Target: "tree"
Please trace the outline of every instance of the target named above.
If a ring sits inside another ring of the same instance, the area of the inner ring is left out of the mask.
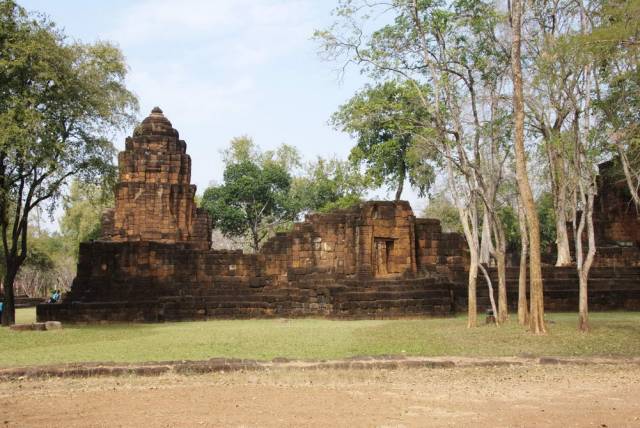
[[[636,205],[636,209],[640,211],[640,58],[640,0],[601,0],[601,7],[591,14],[590,20],[595,26],[592,31],[582,35],[578,42],[595,58],[600,84],[595,84],[595,97],[593,105],[601,132],[605,132],[610,140],[612,152],[616,155],[622,167],[632,199]]]
[[[406,179],[423,197],[433,182],[435,175],[430,159],[435,157],[435,152],[429,156],[417,156],[412,151],[416,140],[427,131],[424,127],[430,114],[427,108],[422,104],[415,84],[408,81],[389,80],[374,86],[368,85],[357,93],[332,116],[331,122],[338,128],[349,133],[357,139],[357,144],[351,151],[349,159],[356,165],[365,164],[367,175],[375,186],[386,185],[395,189],[395,201],[400,200]],[[420,89],[425,92],[426,87]]]
[[[353,163],[339,160],[335,158],[324,159],[319,156],[316,161],[307,164],[304,174],[293,178],[291,190],[291,199],[297,203],[299,212],[311,212],[316,211],[325,212],[341,208],[347,208],[357,204],[362,201],[364,191],[368,186],[366,178],[361,175],[357,167]]]
[[[572,95],[576,90],[580,80],[581,70],[576,64],[573,57],[564,53],[564,36],[572,31],[579,8],[578,2],[574,1],[553,0],[555,1],[533,3],[530,12],[530,25],[526,33],[524,62],[530,77],[526,84],[528,90],[525,99],[527,110],[528,123],[535,134],[542,138],[539,146],[546,163],[554,210],[555,228],[555,240],[557,253],[556,266],[569,266],[572,261],[567,225],[569,221],[573,189],[572,182],[573,176],[571,170],[572,140],[565,138],[567,126],[571,127]]]
[[[516,161],[516,172],[519,191],[526,219],[529,242],[530,305],[529,327],[534,334],[545,334],[543,289],[541,265],[540,232],[539,221],[527,172],[526,155],[524,143],[524,126],[525,116],[522,71],[521,49],[522,45],[522,30],[523,0],[511,0],[510,20],[512,32],[511,56],[513,83],[514,133],[514,146]]]
[[[247,161],[262,165],[269,163],[274,163],[285,169],[289,174],[293,174],[301,165],[301,158],[297,149],[290,145],[282,144],[273,150],[262,151],[258,145],[256,145],[252,138],[246,135],[235,137],[230,141],[229,147],[221,152],[225,165],[240,163]]]
[[[3,326],[15,322],[14,281],[28,254],[28,236],[29,216],[35,208],[45,206],[52,211],[60,197],[62,188],[73,175],[85,182],[95,182],[106,172],[112,171],[114,151],[107,132],[131,123],[137,107],[136,97],[125,88],[126,66],[121,52],[109,43],[99,42],[92,44],[68,43],[52,23],[43,18],[31,17],[11,0],[2,0],[0,4],[0,94],[0,125],[3,131],[0,137],[0,223],[5,264]]]
[[[56,232],[50,233],[39,228],[37,224],[33,224],[29,231],[29,247],[27,257],[15,279],[15,288],[18,293],[27,295],[31,297],[45,297],[49,291],[54,289],[63,290],[68,288],[72,281],[74,275],[77,262],[65,242],[65,238]]]
[[[113,205],[113,193],[109,190],[111,186],[104,186],[93,184],[82,183],[77,180],[73,180],[70,187],[69,194],[63,199],[64,213],[59,222],[62,235],[65,241],[69,253],[77,259],[79,247],[80,243],[99,238],[101,233],[101,216],[105,209]]]
[[[208,211],[213,219],[214,228],[218,228],[223,234],[233,237],[249,235],[252,249],[257,253],[262,242],[273,230],[277,226],[283,223],[294,219],[296,212],[291,205],[289,194],[291,183],[291,176],[282,164],[268,161],[261,164],[250,160],[243,160],[227,164],[224,173],[224,184],[207,188],[204,193],[202,200],[202,207]]]
[[[441,156],[450,187],[449,191],[457,207],[470,252],[469,287],[469,328],[477,325],[475,290],[480,261],[479,255],[480,243],[478,208],[491,214],[487,222],[496,241],[504,238],[498,218],[496,200],[492,192],[500,187],[503,177],[501,169],[509,152],[500,124],[506,110],[502,104],[505,78],[508,68],[508,51],[499,40],[501,17],[490,2],[445,1],[376,3],[344,0],[340,2],[335,13],[339,20],[327,30],[316,32],[316,37],[322,42],[326,58],[333,60],[346,57],[346,64],[354,63],[374,79],[399,79],[406,82],[413,92],[416,104],[428,114],[421,115],[422,124],[413,132],[419,159],[430,159],[434,150]],[[506,285],[501,272],[499,320],[506,319]],[[382,25],[372,31],[371,16],[384,16]]]
[[[422,216],[426,218],[434,218],[439,220],[443,231],[449,233],[453,232],[458,233],[462,233],[462,225],[461,225],[456,206],[449,199],[444,191],[440,191],[429,198],[428,204],[422,213]]]

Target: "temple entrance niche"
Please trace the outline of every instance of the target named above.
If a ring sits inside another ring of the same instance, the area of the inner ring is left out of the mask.
[[[380,238],[376,237],[374,240],[374,271],[376,277],[389,275],[390,274],[395,273],[396,269],[394,269],[393,262],[394,239],[388,238]]]

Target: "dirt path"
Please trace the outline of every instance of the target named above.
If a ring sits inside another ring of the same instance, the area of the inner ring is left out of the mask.
[[[640,426],[640,365],[594,366],[571,366],[528,366],[491,368],[475,367],[448,369],[357,370],[274,370],[258,372],[215,373],[201,376],[121,377],[8,381],[0,383],[0,426],[167,426],[384,426],[391,427],[414,426],[518,426],[609,427]]]

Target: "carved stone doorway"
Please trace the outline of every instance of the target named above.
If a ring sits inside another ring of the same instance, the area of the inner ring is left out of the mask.
[[[392,260],[394,244],[394,240],[386,238],[374,238],[374,258],[375,276],[385,276],[394,272]]]

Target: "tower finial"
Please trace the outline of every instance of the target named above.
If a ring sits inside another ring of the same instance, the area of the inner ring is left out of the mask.
[[[161,108],[157,106],[152,109],[151,113],[157,113],[161,114],[164,112],[160,109]]]

